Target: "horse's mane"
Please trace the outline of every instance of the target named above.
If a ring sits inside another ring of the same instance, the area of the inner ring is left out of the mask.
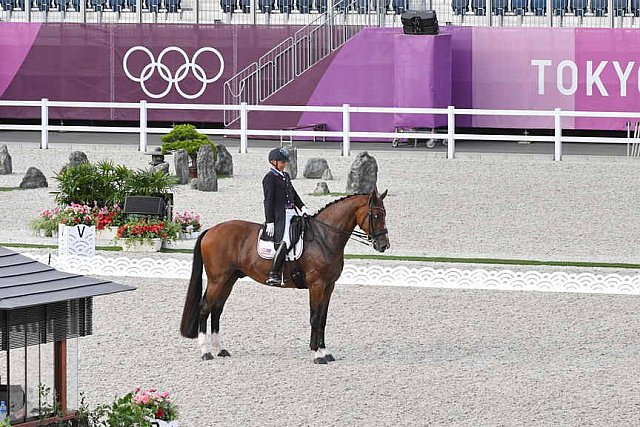
[[[328,203],[314,214],[312,217],[315,217],[328,208],[344,200],[357,196],[370,195],[366,193],[356,193],[354,194],[348,195],[332,201]]]

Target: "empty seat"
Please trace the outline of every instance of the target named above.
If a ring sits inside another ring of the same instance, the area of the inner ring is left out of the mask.
[[[275,7],[275,1],[273,0],[258,0],[258,7],[261,12],[270,14],[274,9]]]
[[[125,1],[123,0],[110,0],[109,3],[110,8],[115,12],[120,12],[124,9],[125,5]]]
[[[349,10],[350,2],[350,0],[335,0],[334,3],[334,9],[339,11],[344,12]]]
[[[471,5],[475,15],[479,16],[484,15],[485,15],[486,11],[486,0],[472,0]]]
[[[293,10],[293,0],[278,0],[278,8],[281,13],[291,13]]]
[[[250,13],[251,9],[251,0],[239,0],[239,6],[241,9],[243,13]]]
[[[166,8],[168,13],[176,13],[180,11],[181,7],[181,0],[166,0]]]
[[[628,11],[627,0],[613,0],[613,7],[614,15],[617,16],[624,16]]]
[[[511,8],[515,15],[523,15],[528,11],[528,7],[527,0],[512,0],[511,3]]]
[[[146,5],[150,12],[159,12],[162,6],[161,0],[146,0]],[[90,0],[93,1],[95,0]]]
[[[636,17],[640,16],[640,0],[632,0],[630,1],[631,11],[635,17]]]
[[[607,5],[608,1],[606,0],[592,0],[591,3],[591,10],[594,15],[598,17],[601,17],[606,15],[607,11]]]
[[[0,0],[0,5],[4,11],[12,11],[16,6],[13,0]]]
[[[586,14],[588,6],[588,0],[572,0],[571,4],[571,8],[575,16],[583,16]]]
[[[464,15],[469,9],[469,0],[452,0],[452,8],[455,14],[458,15]]]
[[[233,13],[236,9],[237,7],[236,0],[221,0],[220,3],[221,8],[223,13]]]
[[[408,10],[409,8],[409,1],[407,0],[393,0],[392,5],[393,8],[396,14],[401,14]]]
[[[327,0],[315,0],[315,8],[318,12],[319,13],[325,13],[327,10]]]
[[[371,3],[371,9],[375,11],[379,10],[378,9],[378,4],[384,10],[389,10],[390,4],[390,0],[372,0]]]
[[[531,11],[537,16],[544,16],[546,13],[546,0],[531,0]]]
[[[127,7],[133,12],[137,11],[136,10],[137,5],[136,0],[127,0]]]
[[[552,7],[554,15],[559,16],[563,16],[568,10],[568,0],[552,0]]]
[[[296,0],[296,6],[297,10],[301,13],[307,14],[311,12],[312,8],[312,0]]]
[[[493,14],[496,15],[501,15],[501,16],[508,12],[508,0],[495,0],[492,2]]]
[[[51,5],[49,0],[36,0],[36,7],[37,7],[39,11],[49,11]]]
[[[370,9],[369,2],[369,0],[356,0],[355,8],[357,12],[357,13],[361,14],[368,13]]]

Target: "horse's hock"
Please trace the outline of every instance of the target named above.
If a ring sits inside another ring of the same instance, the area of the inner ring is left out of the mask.
[[[348,175],[346,192],[349,194],[368,194],[373,192],[377,186],[377,176],[378,168],[377,163],[374,157],[370,155],[366,150],[357,155],[352,164]]]

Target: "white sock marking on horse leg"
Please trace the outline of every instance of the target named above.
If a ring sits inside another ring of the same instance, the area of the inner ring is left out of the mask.
[[[316,352],[315,351],[314,358],[324,358],[324,354],[323,349],[319,348]]]
[[[225,349],[221,336],[219,333],[213,333],[211,336],[211,341],[213,349],[218,353],[221,351]]]
[[[211,335],[200,332],[198,336],[198,343],[201,348],[201,354],[203,354],[210,353],[212,350],[212,346]]]

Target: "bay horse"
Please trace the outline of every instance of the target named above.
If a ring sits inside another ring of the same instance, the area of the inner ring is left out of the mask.
[[[192,272],[183,311],[180,331],[185,338],[198,338],[203,360],[213,359],[212,350],[220,357],[230,356],[223,343],[219,333],[220,315],[237,279],[248,276],[263,285],[267,280],[272,261],[260,258],[257,253],[257,241],[261,224],[231,219],[204,231],[197,240],[194,249]],[[344,267],[344,249],[356,226],[360,227],[375,250],[383,252],[390,247],[386,225],[386,214],[383,201],[388,191],[380,195],[375,191],[371,194],[350,195],[331,202],[314,215],[305,217],[306,226],[303,256],[295,262],[303,275],[305,285],[309,291],[311,335],[310,348],[314,353],[314,364],[324,364],[336,360],[325,344],[325,329],[329,301],[336,282]],[[291,275],[291,266],[286,262],[283,269],[284,287],[295,287]],[[202,279],[203,265],[207,276],[206,291],[202,294]],[[207,335],[207,319],[211,314],[211,335]]]

